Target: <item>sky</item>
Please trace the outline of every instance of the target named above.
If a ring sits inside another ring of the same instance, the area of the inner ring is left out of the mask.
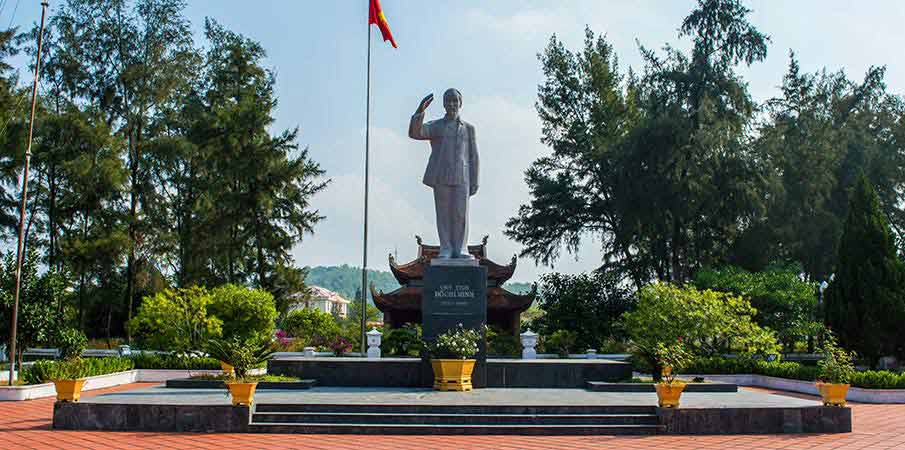
[[[470,204],[470,243],[476,243],[489,234],[488,255],[495,262],[505,263],[522,248],[503,234],[505,223],[530,197],[522,176],[533,160],[551,151],[539,142],[541,130],[534,105],[538,86],[543,80],[537,56],[554,32],[571,50],[582,46],[585,26],[607,35],[623,67],[642,68],[638,45],[658,49],[667,43],[687,50],[689,42],[678,38],[677,27],[695,4],[689,0],[634,1],[598,0],[545,1],[499,0],[416,1],[412,0],[380,0],[399,48],[383,42],[376,27],[366,28],[368,0],[190,0],[185,12],[200,44],[204,17],[211,17],[228,28],[260,42],[268,53],[265,64],[276,73],[278,102],[273,133],[299,126],[299,142],[333,182],[313,199],[313,206],[326,218],[291,251],[298,266],[362,264],[362,249],[367,33],[371,32],[370,206],[368,268],[388,270],[387,255],[394,252],[403,263],[416,257],[415,234],[429,243],[437,243],[432,192],[420,182],[430,149],[428,143],[407,139],[408,120],[422,98],[430,92],[440,99],[445,88],[456,87],[463,93],[462,118],[475,125],[481,161],[481,188]],[[876,0],[866,3],[840,0],[758,1],[746,2],[753,11],[750,20],[772,39],[766,61],[740,70],[758,102],[776,95],[793,49],[804,72],[844,70],[851,78],[860,80],[871,65],[887,66],[886,82],[892,92],[905,95],[905,32],[905,2]],[[533,281],[549,271],[579,273],[600,266],[599,242],[588,236],[577,255],[563,254],[553,267],[537,266],[531,258],[520,258],[513,281]],[[27,26],[40,20],[39,0],[0,0],[0,24]],[[442,102],[435,101],[428,110],[428,119],[442,116]],[[51,0],[51,13],[60,2]]]

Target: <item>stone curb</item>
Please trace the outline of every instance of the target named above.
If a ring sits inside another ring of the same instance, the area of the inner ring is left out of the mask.
[[[171,379],[191,377],[193,375],[214,375],[221,374],[222,370],[142,369],[136,369],[128,371],[102,375],[87,378],[83,391],[99,389],[138,382],[164,382]],[[0,386],[0,401],[21,401],[55,396],[56,394],[53,383],[44,383],[46,384],[19,386]],[[266,373],[266,369],[254,369],[249,372],[253,375],[258,375]]]
[[[814,382],[788,379],[755,374],[721,375],[707,375],[683,374],[682,378],[702,377],[708,380],[730,383],[746,386],[751,386],[795,392],[813,395],[820,395]],[[871,389],[851,387],[846,398],[849,401],[879,404],[905,404],[905,389]]]

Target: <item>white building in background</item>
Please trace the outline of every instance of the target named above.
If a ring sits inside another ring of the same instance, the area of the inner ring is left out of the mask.
[[[306,302],[300,300],[291,304],[289,308],[290,312],[295,310],[307,308],[314,308],[327,313],[335,313],[339,316],[345,318],[348,314],[348,306],[351,302],[335,292],[319,286],[309,286],[312,294],[311,300]]]

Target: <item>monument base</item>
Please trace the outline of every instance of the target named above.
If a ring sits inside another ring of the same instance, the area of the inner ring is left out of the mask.
[[[433,372],[429,362],[416,358],[388,358],[374,359],[343,357],[291,357],[269,360],[268,365],[268,374],[303,377],[317,380],[317,386],[348,387],[433,387]],[[632,376],[632,367],[630,363],[601,359],[554,359],[532,360],[510,359],[489,359],[480,365],[486,370],[473,372],[472,383],[474,387],[531,388],[585,388],[590,381],[620,382],[630,380]]]
[[[487,267],[479,266],[476,259],[448,259],[434,258],[426,269],[424,279],[424,295],[422,299],[423,325],[423,338],[425,342],[433,342],[438,336],[460,327],[478,331],[480,335],[472,382],[474,387],[485,387],[487,375],[485,330],[487,319]],[[430,355],[424,354],[425,364]],[[459,265],[460,261],[468,265]]]
[[[755,434],[851,432],[852,428],[851,408],[824,407],[818,398],[805,399],[746,390],[733,393],[683,393],[681,409],[658,408],[656,395],[652,393],[602,394],[581,389],[478,389],[466,394],[454,394],[419,388],[410,389],[316,388],[306,391],[260,391],[256,393],[254,406],[232,406],[224,389],[173,389],[153,387],[84,398],[79,402],[55,402],[52,428],[56,429],[169,432],[230,432],[328,434],[471,434],[492,435],[677,434]]]

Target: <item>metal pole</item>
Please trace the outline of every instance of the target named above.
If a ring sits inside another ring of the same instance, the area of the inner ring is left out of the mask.
[[[367,305],[367,261],[368,239],[368,215],[369,161],[369,124],[370,102],[370,66],[371,44],[371,33],[370,22],[367,26],[368,37],[367,42],[367,75],[366,98],[366,125],[365,160],[364,197],[364,212],[363,245],[362,280],[361,291],[361,319],[360,323],[361,327],[361,340],[360,351],[363,355],[366,351],[366,335]]]
[[[10,362],[9,371],[9,385],[13,386],[16,361],[16,342],[18,306],[20,294],[22,265],[23,261],[24,229],[26,210],[28,181],[36,104],[37,91],[39,80],[43,41],[43,35],[46,11],[49,5],[48,0],[41,2],[42,8],[41,22],[38,43],[38,48],[33,86],[28,141],[25,157],[25,161],[22,184],[21,202],[18,237],[16,279],[14,293],[14,301],[12,313],[9,358]]]

